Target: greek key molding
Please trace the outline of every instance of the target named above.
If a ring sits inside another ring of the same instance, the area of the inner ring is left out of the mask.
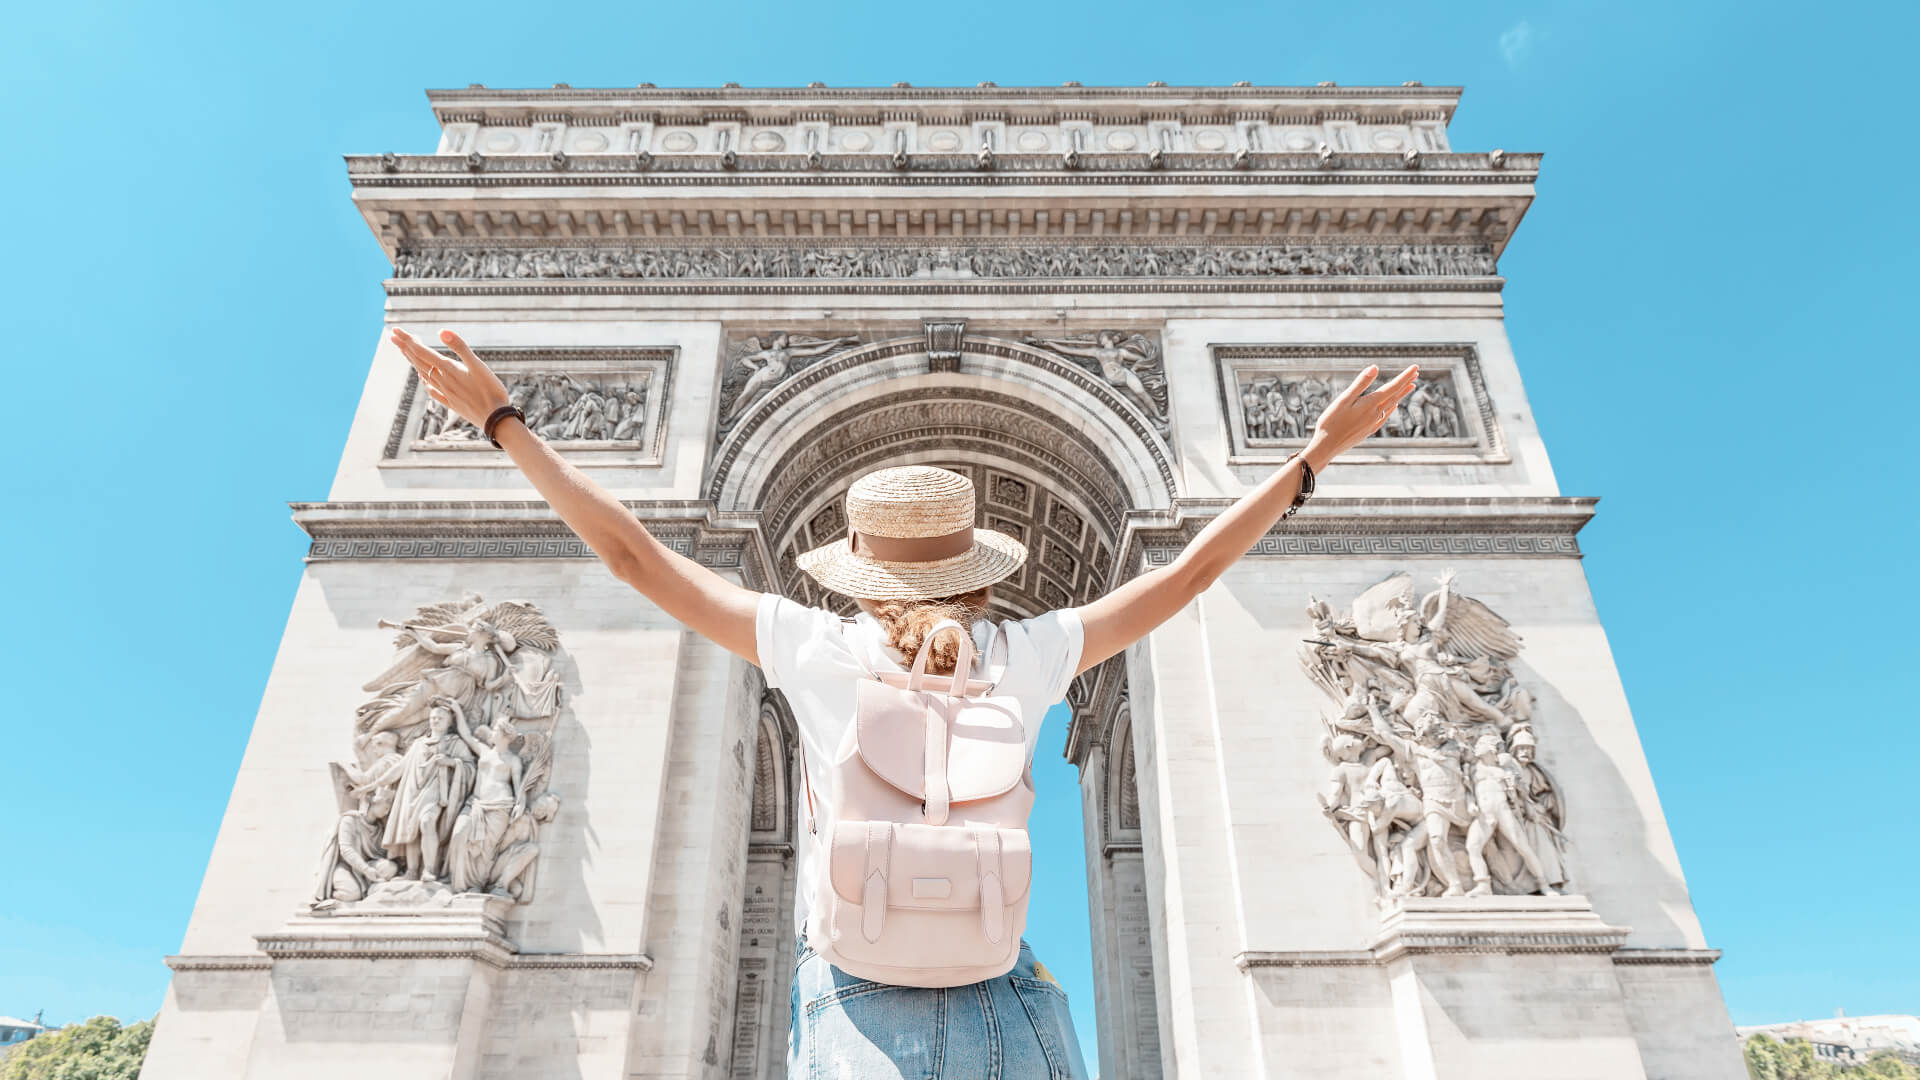
[[[1500,498],[1328,498],[1312,500],[1292,518],[1279,522],[1251,548],[1246,557],[1367,557],[1580,558],[1576,535],[1592,516],[1595,499],[1579,497],[1545,496]],[[1130,567],[1136,557],[1149,568],[1168,564],[1231,499],[1182,499],[1173,511],[1138,517],[1128,533],[1120,563]]]
[[[1474,557],[1581,557],[1581,553],[1572,534],[1529,533],[1507,534],[1481,533],[1438,535],[1409,532],[1401,533],[1358,534],[1342,532],[1319,535],[1264,535],[1248,553],[1248,557],[1284,557],[1451,556]],[[1148,567],[1169,565],[1185,546],[1186,540],[1176,543],[1149,542],[1143,549]]]
[[[516,502],[402,503],[321,502],[292,504],[295,520],[311,537],[306,562],[396,559],[595,559],[598,555],[542,504]],[[635,507],[639,520],[663,545],[712,569],[739,571],[752,588],[765,588],[767,580],[754,529],[709,527],[698,517],[648,517],[645,509],[701,512],[708,504],[683,502]]]
[[[726,245],[668,246],[629,243],[567,246],[490,241],[484,246],[413,243],[395,251],[393,277],[398,280],[496,281],[562,280],[654,281],[690,279],[951,281],[1149,278],[1172,279],[1331,277],[1486,278],[1498,273],[1493,248],[1488,243],[1413,244],[1391,239],[1379,242],[1329,244],[1221,242],[1205,244],[1140,242],[1107,244],[1001,243],[978,241],[944,244],[873,242],[855,245],[809,245],[780,241],[729,241]]]

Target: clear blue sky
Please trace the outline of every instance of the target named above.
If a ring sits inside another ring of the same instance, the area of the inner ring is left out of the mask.
[[[1736,1022],[1920,1009],[1915,820],[1914,427],[1903,387],[1913,379],[1916,239],[1910,69],[1915,5],[1503,1],[1491,4],[807,4],[131,5],[67,0],[12,8],[0,46],[8,257],[0,261],[11,403],[4,505],[5,666],[19,695],[6,722],[4,799],[11,854],[0,882],[0,1014],[145,1017],[157,1010],[216,829],[299,577],[306,543],[285,502],[324,498],[380,325],[385,262],[350,204],[341,153],[434,148],[424,87],[677,85],[958,84],[1317,82],[1462,84],[1455,145],[1546,152],[1538,199],[1503,261],[1512,338],[1564,492],[1605,497],[1582,539],[1588,570],[1708,940],[1726,953],[1716,970]],[[1056,715],[1040,748],[1052,896],[1083,889],[1077,810]],[[1066,977],[1092,1053],[1084,910],[1071,901],[1033,916],[1036,947]]]

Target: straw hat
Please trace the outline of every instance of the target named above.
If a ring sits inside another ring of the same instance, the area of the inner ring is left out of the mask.
[[[852,484],[845,499],[849,536],[798,555],[797,565],[824,586],[845,595],[879,600],[936,598],[967,593],[1007,577],[1026,561],[1026,545],[1002,532],[975,527],[975,491],[970,478],[950,470],[918,465],[881,469],[862,476]]]

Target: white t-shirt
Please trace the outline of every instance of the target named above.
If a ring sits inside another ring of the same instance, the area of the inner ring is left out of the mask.
[[[855,712],[856,686],[870,671],[909,670],[912,660],[890,646],[877,620],[862,611],[849,623],[827,609],[804,606],[775,593],[763,593],[756,612],[756,651],[768,685],[783,690],[796,719],[808,776],[817,803],[831,797],[831,764]],[[1063,699],[1080,661],[1083,639],[1078,609],[1062,608],[1029,619],[1003,621],[1004,635],[996,635],[994,624],[984,619],[973,623],[977,675],[1000,673],[995,695],[1010,695],[1018,699],[1025,727],[1027,759],[1031,763],[1045,711]],[[815,886],[818,862],[814,838],[808,833],[807,795],[797,784],[795,808],[797,873],[795,931],[802,934]],[[989,644],[995,651],[980,672]]]

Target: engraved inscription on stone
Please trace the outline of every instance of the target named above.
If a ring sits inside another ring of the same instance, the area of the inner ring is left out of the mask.
[[[404,621],[379,620],[379,627],[399,630],[393,664],[361,688],[378,696],[358,708],[353,727],[353,759],[330,765],[340,816],[325,845],[311,903],[315,911],[445,905],[448,893],[484,893],[527,903],[533,896],[540,826],[553,821],[561,800],[548,788],[561,686],[551,657],[559,642],[553,627],[531,601],[488,603],[472,592],[458,599],[424,606]]]
[[[1319,805],[1373,882],[1382,904],[1407,896],[1559,893],[1567,883],[1565,799],[1536,754],[1533,698],[1508,667],[1523,645],[1506,621],[1478,600],[1454,592],[1451,570],[1438,577],[1438,588],[1417,601],[1411,576],[1398,572],[1360,594],[1344,616],[1314,597],[1307,607],[1315,630],[1299,651],[1302,668],[1339,711],[1326,725],[1321,747],[1331,769]]]
[[[1485,244],[1112,244],[1108,245],[960,243],[946,246],[899,244],[823,247],[768,244],[715,247],[600,246],[586,247],[429,247],[400,249],[393,260],[395,278],[471,280],[593,279],[661,280],[712,279],[1118,278],[1200,278],[1330,276],[1417,277],[1481,277],[1497,273],[1492,247]]]

